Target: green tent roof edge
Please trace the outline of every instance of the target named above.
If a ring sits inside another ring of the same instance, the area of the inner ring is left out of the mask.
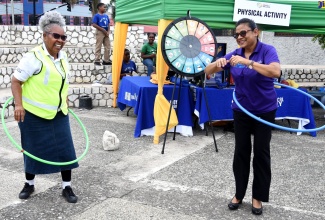
[[[207,23],[211,28],[222,29],[231,29],[235,27],[235,23],[233,19],[234,1],[226,0],[199,0],[201,1],[193,0],[180,1],[174,0],[164,0],[160,1],[156,0],[136,0],[132,1],[128,0],[116,0],[116,14],[115,21],[131,24],[158,25],[158,20],[163,19],[173,20],[187,15],[187,11],[190,10],[192,16],[200,19]],[[272,25],[265,25],[259,24],[260,29],[265,31],[280,32],[302,33],[311,34],[325,34],[325,24],[324,20],[325,16],[325,9],[318,9],[318,1],[299,1],[277,0],[264,0],[259,2],[266,2],[280,4],[287,4],[292,6],[291,12],[290,25],[289,27]],[[253,2],[258,0],[249,0]]]

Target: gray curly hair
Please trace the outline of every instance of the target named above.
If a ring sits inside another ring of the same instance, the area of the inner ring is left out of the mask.
[[[50,11],[45,13],[42,15],[39,21],[39,25],[40,29],[44,32],[49,32],[51,29],[53,25],[60,25],[58,26],[63,27],[66,25],[64,17],[58,12],[56,11]]]

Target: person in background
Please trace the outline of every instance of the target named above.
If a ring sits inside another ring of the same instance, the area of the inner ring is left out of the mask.
[[[121,69],[120,78],[121,79],[125,76],[132,76],[133,71],[134,72],[137,72],[137,68],[135,62],[131,60],[130,59],[130,51],[127,49],[124,50],[124,55]]]
[[[147,75],[150,76],[154,69],[152,68],[155,66],[157,49],[157,43],[154,42],[156,34],[154,33],[148,33],[148,43],[144,44],[141,51],[141,58],[143,59],[143,63],[146,67],[147,65],[147,71],[148,69]]]
[[[122,64],[120,75],[120,81],[123,77],[128,76],[132,76],[134,71],[135,72],[137,73],[137,69],[136,65],[134,61],[130,60],[130,52],[127,48],[126,50],[125,48],[124,53]],[[112,74],[109,74],[108,77],[106,84],[112,85]]]
[[[110,20],[107,14],[105,14],[106,10],[106,5],[103,3],[99,3],[97,6],[98,13],[94,15],[92,22],[92,26],[97,29],[96,30],[96,37],[95,56],[95,60],[94,64],[97,65],[101,65],[101,50],[102,44],[104,47],[104,54],[103,65],[110,65],[112,64],[109,58],[110,54],[110,41],[109,37],[110,31]]]
[[[274,124],[277,107],[277,96],[273,83],[275,78],[280,77],[280,62],[276,50],[273,46],[263,43],[258,40],[259,31],[255,22],[251,19],[243,18],[236,23],[236,32],[234,36],[240,48],[233,51],[218,59],[206,67],[205,74],[211,74],[226,69],[231,71],[235,84],[235,95],[239,103],[246,109],[258,117]],[[259,216],[263,211],[262,202],[268,202],[271,179],[271,160],[270,155],[271,127],[252,118],[245,113],[232,101],[232,106],[234,118],[235,140],[235,149],[233,161],[233,170],[235,179],[236,193],[228,205],[229,210],[234,210],[238,209],[244,198],[247,188],[249,178],[251,153],[253,146],[253,174],[252,197],[252,213]],[[252,147],[251,135],[254,135]]]
[[[67,54],[62,49],[66,43],[67,37],[63,28],[65,25],[65,20],[61,14],[56,11],[48,11],[39,19],[39,26],[43,33],[43,43],[24,55],[20,61],[12,77],[11,86],[15,104],[14,117],[18,123],[21,135],[21,145],[23,149],[35,156],[45,160],[57,162],[68,162],[76,159],[76,155],[70,129],[68,110],[69,65]],[[35,175],[61,172],[62,182],[62,196],[70,203],[76,203],[78,198],[74,193],[71,187],[71,170],[78,167],[78,163],[74,163],[70,165],[60,166],[50,165],[39,162],[29,157],[24,154],[24,166],[26,181],[24,186],[19,195],[19,199],[27,199],[34,191],[34,181]]]

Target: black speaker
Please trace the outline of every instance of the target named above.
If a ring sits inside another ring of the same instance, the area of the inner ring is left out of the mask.
[[[92,109],[92,98],[90,96],[86,95],[85,96],[81,96],[79,99],[79,109],[88,109],[88,110]]]

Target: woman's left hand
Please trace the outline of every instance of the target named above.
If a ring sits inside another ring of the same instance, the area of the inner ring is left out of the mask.
[[[232,56],[229,61],[232,66],[234,66],[238,64],[238,63],[246,65],[249,61],[249,60],[237,55],[236,56]]]

